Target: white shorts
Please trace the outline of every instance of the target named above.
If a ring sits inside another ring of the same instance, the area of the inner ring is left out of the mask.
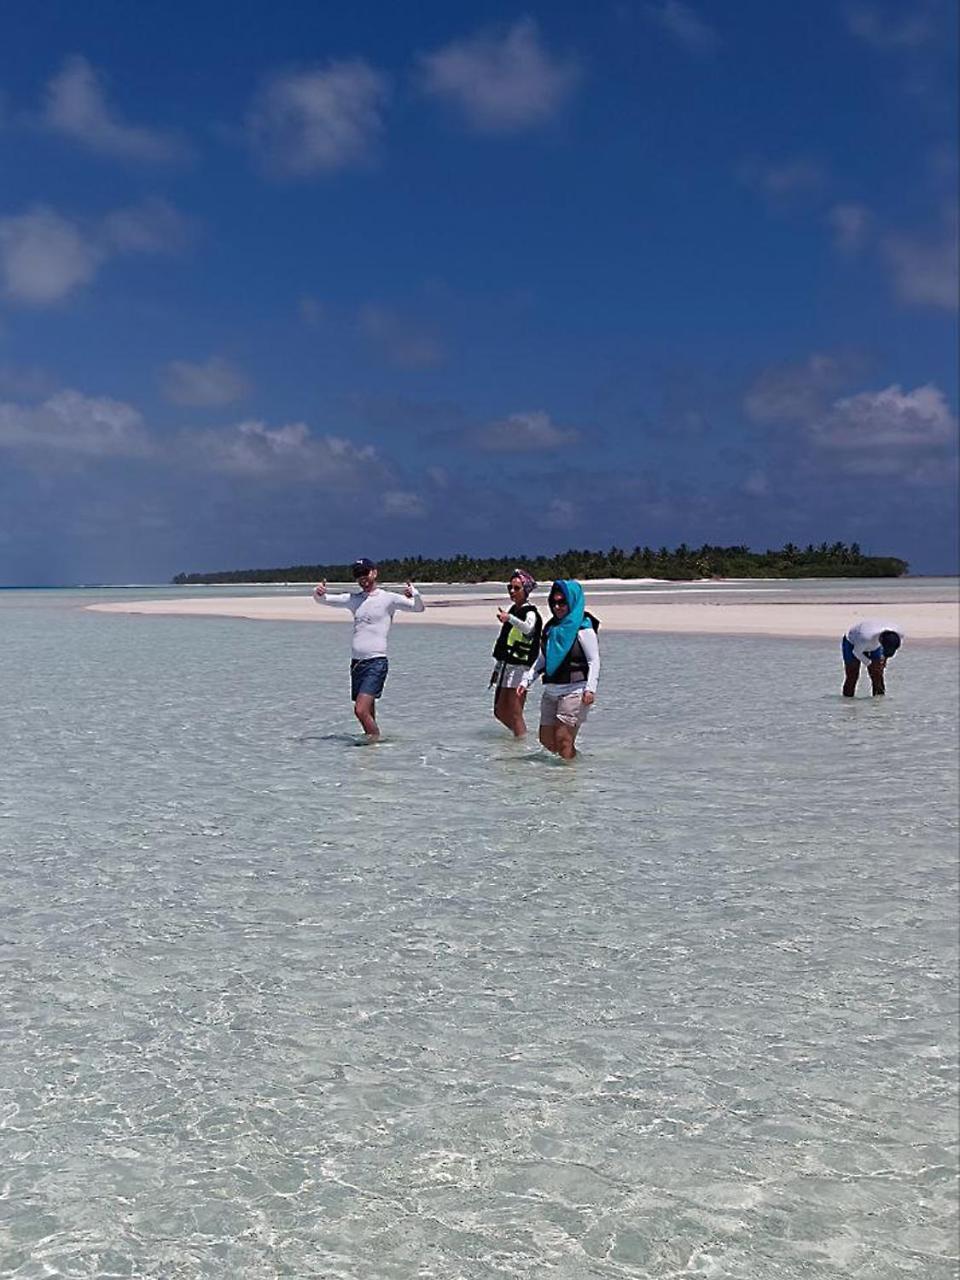
[[[527,668],[520,664],[502,662],[498,662],[494,669],[491,685],[496,689],[517,689]]]
[[[583,703],[583,696],[586,691],[586,683],[571,691],[569,686],[560,686],[554,691],[549,684],[543,687],[540,712],[540,727],[552,727],[559,723],[571,728],[580,728],[586,719],[590,708]]]

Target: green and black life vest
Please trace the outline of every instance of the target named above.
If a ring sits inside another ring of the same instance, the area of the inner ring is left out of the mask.
[[[566,684],[587,680],[589,664],[578,637],[569,651],[552,675],[548,675],[544,669],[542,678],[544,684]],[[591,614],[585,611],[584,617],[590,623],[594,633],[599,631],[600,621]],[[546,652],[547,635],[554,622],[552,618],[543,629],[541,647],[544,653]]]
[[[527,618],[531,612],[535,617],[534,629],[529,636],[524,636],[509,620],[503,623],[499,636],[493,650],[493,657],[499,661],[526,666],[532,665],[540,645],[542,619],[536,607],[528,603],[510,605],[509,614],[522,619]]]

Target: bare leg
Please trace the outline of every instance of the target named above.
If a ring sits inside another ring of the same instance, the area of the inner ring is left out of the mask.
[[[868,669],[872,684],[872,696],[881,696],[885,695],[885,681],[884,677],[885,659],[880,658],[870,662]]]
[[[557,726],[553,725],[541,725],[539,729],[539,740],[542,746],[552,753],[557,754],[556,734]]]
[[[845,680],[842,693],[844,697],[854,697],[856,688],[860,673],[861,665],[860,661],[856,659],[845,664]]]
[[[555,730],[556,753],[566,760],[572,760],[576,755],[575,742],[578,731],[577,727],[572,727],[562,723],[558,723]]]
[[[355,702],[354,711],[356,716],[368,737],[373,738],[379,738],[380,732],[376,720],[376,703],[374,698],[368,694],[359,694]]]
[[[510,691],[499,688],[495,690],[494,699],[494,715],[497,721],[508,728],[512,728],[511,719],[508,713],[507,704],[505,694]]]
[[[512,731],[515,737],[523,737],[526,733],[526,726],[523,714],[523,703],[515,689],[508,689],[502,688],[496,693],[494,712],[496,719]]]

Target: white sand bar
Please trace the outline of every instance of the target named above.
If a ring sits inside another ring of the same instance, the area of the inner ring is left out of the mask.
[[[857,618],[874,617],[899,623],[911,641],[923,640],[960,644],[960,609],[955,602],[924,602],[889,604],[794,602],[770,600],[748,602],[736,597],[709,600],[620,593],[588,592],[588,607],[601,618],[604,631],[801,638],[839,638]],[[348,611],[316,604],[309,593],[299,596],[184,598],[87,605],[93,611],[131,614],[218,617],[271,621],[347,624],[352,620]],[[395,620],[399,625],[477,626],[497,630],[496,610],[505,603],[500,593],[488,596],[431,594],[424,597],[428,608],[422,615],[398,614]],[[539,601],[541,612],[546,613],[545,602]]]

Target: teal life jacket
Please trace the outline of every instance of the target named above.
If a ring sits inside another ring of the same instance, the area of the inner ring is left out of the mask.
[[[541,615],[535,606],[528,603],[510,605],[509,614],[525,620],[532,611],[535,618],[534,629],[527,637],[508,621],[504,622],[493,650],[493,657],[499,661],[526,666],[532,665],[540,646],[542,623]]]

